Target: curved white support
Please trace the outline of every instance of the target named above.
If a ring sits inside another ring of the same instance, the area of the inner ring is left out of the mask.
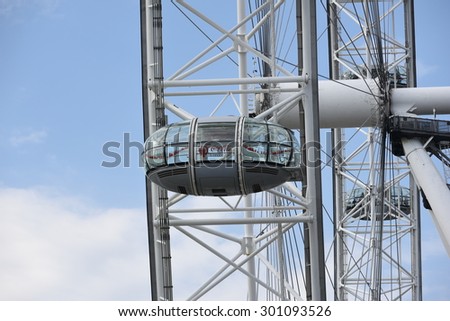
[[[416,182],[420,187],[427,198],[432,209],[430,212],[437,229],[443,242],[448,255],[450,256],[450,191],[439,172],[425,150],[423,145],[419,139],[411,139],[403,138],[402,142],[405,152],[406,157],[409,163]]]

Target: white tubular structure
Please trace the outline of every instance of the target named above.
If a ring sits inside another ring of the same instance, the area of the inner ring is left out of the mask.
[[[430,203],[432,209],[430,212],[442,240],[449,256],[450,256],[450,215],[449,211],[450,207],[450,191],[432,161],[419,139],[411,139],[403,138],[402,142],[405,152],[416,182],[420,187]]]
[[[408,113],[412,113],[418,115],[445,114],[450,114],[450,87],[426,87],[424,88],[403,88],[392,90],[391,95],[391,112],[396,115],[403,115]]]
[[[380,92],[375,79],[358,79],[354,80],[319,81],[320,128],[339,128],[364,127],[377,126],[380,119]],[[390,104],[391,112],[396,115],[401,115],[412,113],[419,115],[444,114],[450,114],[450,87],[429,87],[427,88],[397,88],[391,90],[391,100]],[[278,117],[279,123],[288,128],[296,128],[299,123],[299,113],[298,106],[283,114]],[[279,98],[282,100],[293,93],[282,93]],[[285,84],[284,86],[293,86]]]
[[[340,128],[376,126],[377,122],[380,118],[379,109],[380,103],[379,99],[380,95],[379,89],[374,79],[359,79],[355,80],[319,81],[320,128]],[[299,109],[296,107],[283,114],[278,117],[279,123],[288,128],[296,128],[299,123]],[[281,100],[286,99],[287,95],[292,95],[292,93],[283,93],[279,96]],[[293,86],[288,84],[284,84],[284,86]]]

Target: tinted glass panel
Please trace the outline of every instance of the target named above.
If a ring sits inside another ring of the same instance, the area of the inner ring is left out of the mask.
[[[189,123],[186,123],[182,124],[178,124],[175,126],[170,126],[167,132],[166,139],[165,139],[167,144],[177,143],[188,142],[189,136],[189,131],[190,125]]]
[[[228,123],[200,123],[197,128],[195,150],[195,160],[198,162],[203,162],[228,161],[235,160],[235,134],[236,122],[230,122]]]
[[[197,142],[215,142],[220,141],[235,142],[235,129],[236,125],[233,121],[233,123],[201,123],[198,125],[196,139]]]
[[[165,165],[164,154],[164,148],[162,147],[156,147],[146,151],[145,155],[146,157],[146,161],[149,167],[150,168],[154,168],[156,167]]]
[[[287,130],[281,127],[273,125],[269,125],[270,141],[271,142],[275,142],[290,145],[292,144],[290,136]]]
[[[167,163],[167,164],[186,163],[189,161],[189,150],[188,143],[179,143],[177,144],[171,144],[166,147]]]
[[[167,128],[165,127],[158,130],[152,134],[149,141],[150,145],[150,146],[147,147],[150,148],[158,146],[162,146],[164,145],[165,135],[167,131]]]
[[[267,156],[267,143],[248,142],[244,142],[243,145],[243,159],[244,161],[253,162],[266,162]]]
[[[195,149],[195,161],[200,162],[205,161],[205,162],[228,161],[234,161],[236,153],[235,148],[235,143],[233,142],[207,141],[209,142],[200,142],[196,144]]]
[[[244,133],[243,138],[244,142],[248,141],[257,142],[265,142],[268,140],[267,133],[267,125],[264,123],[260,123],[249,120],[246,120],[244,124]]]
[[[287,165],[290,159],[290,158],[292,151],[292,147],[284,145],[285,144],[278,144],[270,143],[269,154],[269,160],[267,161],[283,165]]]

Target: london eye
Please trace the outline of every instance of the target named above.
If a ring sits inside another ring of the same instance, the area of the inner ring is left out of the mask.
[[[449,170],[450,124],[437,116],[450,113],[450,87],[417,88],[414,23],[414,2],[410,0],[371,1],[367,0],[247,0],[227,1],[141,0],[142,70],[145,150],[142,156],[146,164],[150,275],[153,300],[198,300],[212,298],[244,300],[422,300],[421,267],[420,208],[424,206],[433,218],[445,247],[450,255],[450,221],[446,217],[450,194],[445,175]],[[178,264],[177,256],[181,251],[190,253],[192,260],[188,266]],[[191,278],[179,277],[187,268],[191,273]],[[319,62],[328,66],[326,71],[319,70]],[[165,20],[167,12],[177,19]]]

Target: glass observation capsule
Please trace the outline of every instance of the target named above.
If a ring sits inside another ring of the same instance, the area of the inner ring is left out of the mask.
[[[377,213],[377,219],[382,216],[384,220],[389,220],[398,218],[398,210],[406,214],[410,214],[411,210],[411,202],[410,189],[405,187],[397,186],[392,186],[391,188],[385,191],[384,199],[385,203],[382,213]],[[363,188],[355,188],[350,193],[346,201],[346,209],[347,213],[353,213],[353,217],[365,220],[371,219],[370,210],[370,199],[369,191]],[[376,199],[376,210],[381,212],[380,200]]]
[[[146,174],[151,181],[168,190],[179,193],[194,195],[215,196],[244,195],[269,189],[277,186],[289,180],[299,178],[300,152],[299,145],[292,131],[276,124],[251,118],[227,116],[228,117],[197,118],[177,123],[161,128],[155,132],[146,140],[143,156],[145,160]]]

